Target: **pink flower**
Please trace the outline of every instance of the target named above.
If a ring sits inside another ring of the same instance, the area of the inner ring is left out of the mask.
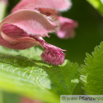
[[[59,48],[49,44],[44,41],[43,37],[48,36],[48,33],[53,32],[56,30],[57,25],[49,16],[45,15],[42,13],[40,12],[44,12],[41,8],[33,9],[32,6],[28,8],[29,7],[25,8],[25,6],[23,7],[26,9],[19,9],[15,11],[13,11],[13,13],[4,19],[0,24],[0,45],[1,45],[8,48],[14,49],[18,49],[18,50],[22,49],[26,49],[36,45],[39,45],[43,47],[44,48],[44,52],[42,53],[41,57],[44,62],[47,62],[54,65],[60,65],[64,62],[65,54],[61,51],[65,51]],[[49,12],[54,14],[55,10],[49,10],[51,11]],[[27,1],[25,0],[21,0],[25,3]],[[25,5],[28,6],[30,5]],[[42,9],[45,10],[47,9]],[[48,12],[48,9],[47,10]]]
[[[60,16],[58,17],[60,25],[57,31],[57,36],[60,38],[65,38],[65,39],[69,38],[73,38],[75,35],[74,29],[78,26],[77,22],[74,21],[70,19],[63,17]]]
[[[50,22],[41,14],[37,12],[28,10],[22,10],[17,12],[16,12],[12,14],[7,17],[0,23],[0,27],[1,37],[0,44],[3,46],[14,49],[26,49],[31,47],[35,45],[39,45],[39,43],[33,38],[36,38],[40,36],[43,37],[48,36],[47,32],[53,32],[55,30],[56,24],[54,24]]]
[[[70,19],[59,16],[59,11],[64,11],[68,10],[71,6],[71,4],[70,0],[30,0],[32,1],[27,0],[23,0],[11,11],[14,12],[21,9],[28,9],[28,8],[30,9],[37,10],[41,13],[45,15],[47,16],[45,17],[49,17],[49,20],[50,18],[53,22],[57,23],[58,27],[57,31],[56,29],[57,35],[60,39],[61,38],[67,39],[69,38],[73,38],[75,35],[74,29],[78,26],[77,22],[74,21]]]

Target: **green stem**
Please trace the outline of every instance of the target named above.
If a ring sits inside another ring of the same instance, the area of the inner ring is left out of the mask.
[[[5,13],[7,5],[5,2],[1,1],[0,2],[0,23],[5,15]]]
[[[99,13],[103,16],[103,0],[87,0]]]

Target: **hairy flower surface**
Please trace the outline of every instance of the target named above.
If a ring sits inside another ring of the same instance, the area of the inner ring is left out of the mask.
[[[17,6],[11,11],[14,12],[21,9],[28,9],[28,8],[32,10],[36,10],[41,13],[45,15],[47,18],[53,22],[54,22],[58,25],[58,29],[56,30],[57,34],[58,37],[66,39],[71,38],[73,38],[75,35],[74,29],[77,27],[77,22],[74,21],[70,19],[59,16],[60,12],[59,14],[59,11],[64,11],[68,10],[71,6],[71,1],[69,0],[29,0],[31,1],[27,0],[21,0],[21,2],[17,4]]]

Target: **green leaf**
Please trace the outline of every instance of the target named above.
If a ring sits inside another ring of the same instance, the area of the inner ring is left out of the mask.
[[[97,10],[99,11],[97,12],[101,12],[100,13],[103,17],[103,0],[86,0]]]
[[[13,93],[9,93],[4,91],[0,91],[0,103],[22,103],[20,102],[21,98],[20,96]]]
[[[94,52],[93,51],[92,55],[87,54],[87,58],[85,60],[85,65],[82,65],[82,69],[80,70],[81,74],[81,80],[83,81],[84,87],[85,90],[87,94],[92,95],[102,95],[103,93],[103,42],[101,42],[100,46],[96,46]]]
[[[3,103],[22,103],[20,102],[21,98],[21,97],[13,93],[3,92],[5,91],[2,92],[3,96],[4,100],[3,98]],[[1,103],[1,102],[0,101],[0,103]]]
[[[65,62],[63,65],[59,66],[55,66],[48,64],[44,63],[40,58],[40,56],[41,52],[43,51],[37,48],[33,48],[26,50],[21,51],[17,51],[6,49],[5,49],[2,47],[0,47],[0,51],[2,51],[0,54],[0,89],[11,92],[19,94],[30,98],[37,99],[51,103],[59,103],[60,97],[60,95],[67,94],[72,94],[73,91],[75,87],[79,81],[78,65],[76,62],[75,64],[71,63],[67,60],[65,60]]]

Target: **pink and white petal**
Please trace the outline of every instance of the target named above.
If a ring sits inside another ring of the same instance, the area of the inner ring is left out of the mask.
[[[14,12],[20,9],[35,9],[38,8],[36,9],[41,8],[55,9],[60,11],[64,11],[70,8],[71,6],[71,0],[22,0],[22,1],[18,3],[15,7],[12,12]]]
[[[2,32],[1,31],[0,38],[0,45],[1,45],[8,48],[15,49],[19,50],[26,49],[39,44],[35,39],[28,37],[14,38],[8,36]]]
[[[29,34],[27,35],[40,36],[44,37],[44,35],[50,32],[51,32],[55,31],[56,25],[56,24],[51,22],[45,17],[41,14],[37,12],[29,10],[23,10],[13,13],[4,19],[0,24],[0,30],[4,24],[7,23],[14,25],[21,29],[27,33]]]
[[[70,19],[63,17],[59,16],[58,18],[59,22],[59,27],[57,31],[57,36],[60,38],[68,39],[69,38],[73,38],[75,35],[75,31],[74,30],[77,26],[78,28],[78,23],[71,19]]]
[[[68,23],[72,24],[73,27],[78,27],[78,23],[71,19],[65,17],[59,16],[58,19],[60,23],[61,24]]]
[[[62,39],[74,38],[75,34],[74,30],[71,29],[67,30],[63,30],[59,29],[57,31],[57,36]]]

